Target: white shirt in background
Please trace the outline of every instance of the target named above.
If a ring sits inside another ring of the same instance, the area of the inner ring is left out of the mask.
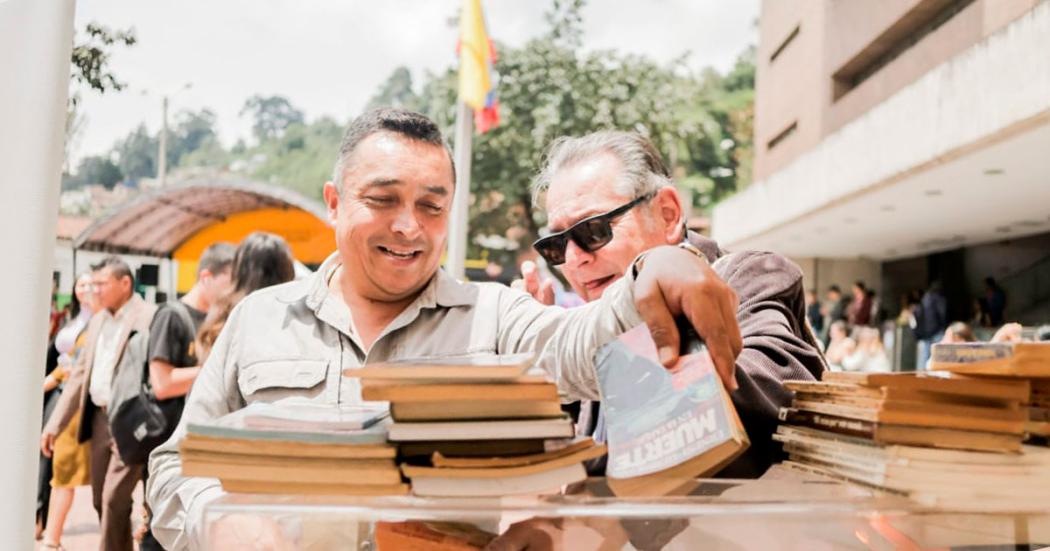
[[[118,346],[122,323],[126,315],[127,303],[113,315],[107,310],[102,310],[97,314],[105,318],[101,327],[95,349],[89,386],[89,392],[92,402],[98,407],[107,407],[110,401],[112,380],[115,369],[115,364],[119,354]]]

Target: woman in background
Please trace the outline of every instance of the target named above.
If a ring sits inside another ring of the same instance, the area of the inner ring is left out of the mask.
[[[50,482],[51,488],[43,549],[61,549],[61,540],[67,516],[72,505],[75,487],[90,484],[89,463],[90,454],[88,443],[78,443],[77,434],[80,420],[78,412],[66,428],[55,440],[52,460],[53,472]],[[75,358],[83,343],[83,333],[97,307],[90,272],[78,276],[71,302],[70,319],[57,334],[54,343],[55,348],[59,354],[57,366],[45,379],[44,388],[46,392],[59,386],[69,377]]]
[[[872,327],[858,327],[855,332],[856,345],[853,351],[844,357],[842,361],[843,369],[847,371],[874,372],[888,372],[892,370],[887,353],[881,340],[879,329]]]
[[[830,325],[829,334],[830,339],[829,344],[825,352],[825,358],[831,370],[836,371],[842,371],[845,358],[854,352],[857,343],[848,335],[848,326],[844,320],[836,320]]]
[[[257,290],[293,280],[295,276],[292,254],[287,244],[280,236],[264,232],[255,232],[246,237],[238,247],[234,257],[232,272],[233,290],[213,306],[198,333],[197,344],[198,357],[202,365],[209,354],[231,311],[245,296]]]

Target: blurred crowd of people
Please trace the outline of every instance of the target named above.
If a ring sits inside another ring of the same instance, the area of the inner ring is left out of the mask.
[[[894,366],[891,356],[893,339],[898,338],[897,328],[915,340],[915,370],[926,370],[933,345],[939,343],[976,342],[980,340],[976,328],[991,334],[990,342],[1013,342],[1022,340],[1023,328],[1019,323],[1005,322],[1007,295],[994,278],[989,277],[984,280],[984,295],[974,300],[972,320],[950,320],[948,300],[939,281],[933,281],[925,291],[913,291],[902,297],[900,315],[894,320],[888,319],[877,294],[862,281],[855,282],[849,296],[844,295],[838,285],[829,286],[822,302],[814,289],[806,293],[807,320],[825,349],[825,357],[832,370],[880,372],[878,371],[908,370],[909,366]]]
[[[163,406],[168,426],[176,426],[184,399],[232,309],[250,292],[295,279],[292,253],[282,237],[258,231],[246,237],[238,246],[222,242],[209,246],[200,258],[195,286],[177,301],[154,307],[136,295],[134,277],[128,263],[116,256],[109,256],[77,277],[69,305],[61,309],[53,308],[44,386],[45,402],[35,531],[43,549],[61,549],[63,531],[73,500],[75,487],[91,485],[101,530],[101,549],[130,550],[137,539],[140,549],[161,549],[149,532],[148,513],[132,536],[132,491],[138,482],[149,477],[144,464],[126,464],[115,444],[108,418],[113,412],[105,384],[97,384],[119,365],[133,331],[148,329],[147,364],[140,367],[153,399]]]

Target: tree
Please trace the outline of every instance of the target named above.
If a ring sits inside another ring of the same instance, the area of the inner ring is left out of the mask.
[[[95,22],[90,22],[85,29],[86,37],[74,45],[72,52],[72,64],[73,68],[71,80],[74,84],[86,86],[100,93],[104,93],[109,90],[121,90],[127,85],[119,80],[110,70],[108,65],[112,47],[121,44],[132,47],[137,41],[134,29],[120,30],[112,30]]]
[[[377,107],[397,107],[412,110],[418,110],[420,106],[420,98],[413,90],[413,83],[410,71],[405,66],[400,66],[393,71],[373,97],[368,102],[366,109],[371,109]]]
[[[495,67],[499,75],[500,126],[474,139],[472,169],[471,235],[498,235],[515,241],[524,248],[537,236],[545,218],[532,202],[530,184],[551,141],[560,136],[577,136],[603,129],[635,130],[648,135],[667,160],[685,171],[684,185],[696,188],[695,200],[708,205],[733,179],[730,150],[723,147],[727,135],[724,113],[715,108],[714,91],[724,90],[716,73],[698,78],[690,74],[681,59],[664,67],[642,57],[603,51],[586,54],[579,53],[582,0],[559,0],[548,14],[549,32],[519,48],[498,47],[500,54]],[[420,107],[452,135],[457,97],[456,72],[451,68],[442,73],[429,76],[422,89]],[[473,257],[480,253],[477,242],[470,244]]]
[[[280,96],[267,96],[255,95],[247,100],[241,110],[240,115],[248,114],[254,119],[253,128],[253,133],[260,144],[266,140],[280,137],[290,125],[304,122],[303,113],[292,105],[287,98]]]
[[[63,188],[72,184],[68,180],[71,158],[80,134],[83,130],[85,121],[84,115],[77,110],[83,87],[102,93],[112,90],[122,90],[126,84],[119,81],[109,68],[110,54],[114,47],[121,45],[132,46],[137,42],[134,29],[120,30],[112,30],[95,22],[90,22],[85,29],[85,36],[78,34],[71,55],[71,87],[67,109],[64,145]]]
[[[254,150],[246,152],[250,157],[261,156],[265,160],[252,171],[252,176],[259,180],[289,188],[311,199],[321,200],[323,184],[330,179],[335,159],[338,153],[343,130],[342,125],[330,118],[321,118],[308,126],[300,123],[290,125],[281,137],[263,142]]]
[[[158,149],[158,141],[156,137],[149,134],[144,124],[140,124],[136,129],[114,145],[113,150],[118,160],[120,169],[127,178],[133,181],[137,181],[142,178],[153,178],[156,174],[156,169]]]
[[[87,185],[101,185],[111,190],[115,185],[123,179],[123,175],[120,169],[110,158],[103,156],[91,156],[83,158],[78,166],[74,180],[75,187],[81,187]]]
[[[220,143],[215,129],[216,119],[215,113],[207,108],[197,111],[182,111],[176,117],[175,125],[169,132],[166,150],[167,163],[172,167],[187,166],[211,166],[225,164],[226,154]]]

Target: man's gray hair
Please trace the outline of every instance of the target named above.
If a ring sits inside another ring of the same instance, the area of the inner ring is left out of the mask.
[[[616,187],[617,192],[627,197],[638,197],[655,192],[665,186],[672,184],[670,171],[651,141],[639,133],[610,130],[596,132],[580,137],[559,137],[549,147],[540,173],[533,183],[532,192],[534,204],[538,202],[541,195],[549,189],[554,174],[563,169],[601,154],[611,154],[623,164],[623,171]]]

